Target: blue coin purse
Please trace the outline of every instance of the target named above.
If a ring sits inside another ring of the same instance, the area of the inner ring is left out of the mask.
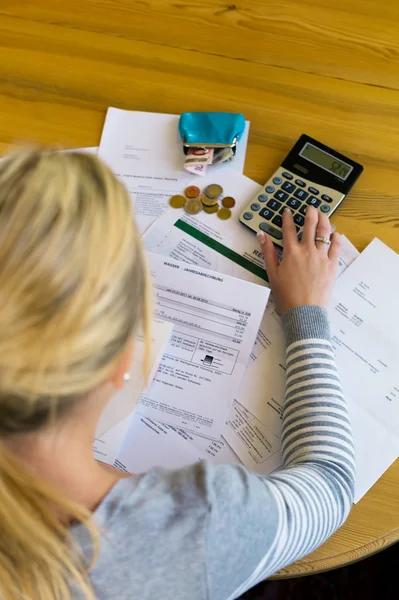
[[[187,112],[182,114],[179,120],[179,131],[183,145],[184,153],[187,154],[190,148],[208,148],[219,149],[230,148],[234,157],[236,148],[245,128],[245,119],[243,114],[228,113],[222,112]]]

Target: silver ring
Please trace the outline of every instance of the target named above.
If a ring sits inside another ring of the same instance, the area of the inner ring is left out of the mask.
[[[326,244],[330,244],[330,239],[329,237],[317,236],[316,235],[315,241],[319,241],[324,243]]]

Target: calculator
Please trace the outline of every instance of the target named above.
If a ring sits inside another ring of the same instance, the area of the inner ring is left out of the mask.
[[[362,165],[348,158],[307,135],[302,134],[280,166],[240,214],[239,221],[255,232],[263,231],[268,234],[276,245],[283,246],[282,225],[282,213],[287,207],[291,209],[299,240],[302,236],[305,216],[308,205],[312,205],[327,216],[331,216],[353,186],[363,170]]]

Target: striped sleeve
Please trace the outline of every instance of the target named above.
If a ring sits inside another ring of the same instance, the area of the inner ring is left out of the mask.
[[[249,474],[245,481],[243,496],[252,515],[246,522],[247,552],[253,564],[246,563],[246,573],[241,573],[242,578],[224,597],[233,600],[260,581],[270,576],[280,569],[313,551],[338,529],[349,514],[354,494],[354,453],[351,427],[331,344],[327,310],[314,306],[302,306],[290,310],[283,316],[287,341],[286,356],[286,390],[282,438],[283,460],[284,466],[278,471],[266,477]],[[261,540],[263,535],[263,553]]]

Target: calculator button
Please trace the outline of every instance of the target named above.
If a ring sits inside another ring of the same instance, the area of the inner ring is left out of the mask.
[[[286,192],[279,190],[274,194],[274,198],[275,198],[280,201],[285,201],[288,197],[289,196]]]
[[[271,210],[267,208],[263,208],[259,214],[262,217],[268,220],[270,220],[274,214]]]
[[[293,193],[295,191],[296,187],[291,183],[287,181],[288,182],[284,182],[284,183],[282,186],[282,190],[283,190],[289,193]]]
[[[270,185],[268,185],[265,189],[267,193],[271,193],[270,194],[274,192],[275,191],[275,187]]]
[[[305,191],[301,189],[298,189],[294,194],[295,197],[301,200],[306,200],[306,199],[308,196],[308,192]]]
[[[330,207],[328,205],[324,204],[320,207],[320,210],[324,213],[328,213],[330,211]]]
[[[273,179],[273,183],[276,185],[280,185],[282,183],[282,179],[279,177],[274,177]]]
[[[309,187],[308,190],[311,194],[316,195],[320,194],[319,193],[319,190],[313,187]]]
[[[299,179],[296,179],[295,182],[299,187],[306,187],[306,183],[303,181]]]
[[[282,217],[278,215],[277,215],[272,219],[272,223],[279,227],[282,227]]]
[[[303,226],[304,222],[304,217],[302,215],[298,214],[297,213],[294,217],[294,220],[295,224],[300,225],[298,226]]]
[[[279,213],[281,216],[287,207],[285,206],[287,205],[283,205],[281,209],[280,208]]]
[[[265,194],[262,194],[258,195],[258,200],[263,203],[264,201],[265,203],[268,199],[268,195],[267,197]]]
[[[247,211],[243,213],[243,218],[248,221],[249,219],[250,221],[253,217],[253,214],[252,213]]]
[[[281,207],[281,203],[273,199],[271,199],[267,204],[268,207],[275,211],[276,211]]]
[[[250,209],[251,207],[251,210],[255,211],[259,211],[261,209],[261,205],[257,203],[252,203]]]
[[[293,179],[293,175],[288,172],[284,172],[283,171],[282,176],[288,180],[292,180]]]
[[[329,196],[324,194],[320,197],[326,202],[330,203],[334,200]]]
[[[275,228],[268,223],[263,222],[259,224],[259,228],[263,231],[276,238],[277,239],[282,239],[282,232],[279,230]]]
[[[298,200],[292,197],[291,197],[287,203],[288,204],[286,205],[295,210],[299,209],[300,205],[301,207],[301,202]]]
[[[302,215],[305,215],[306,214],[307,206],[308,205],[303,205],[299,211]]]
[[[307,201],[307,204],[310,205],[311,205],[317,208],[321,203],[321,200],[320,200],[313,196],[310,196]]]
[[[296,230],[298,233],[300,229],[299,225],[295,225]]]
[[[300,232],[300,234],[299,232],[297,236],[298,240],[298,241],[302,241],[301,240],[303,236],[303,232]]]

